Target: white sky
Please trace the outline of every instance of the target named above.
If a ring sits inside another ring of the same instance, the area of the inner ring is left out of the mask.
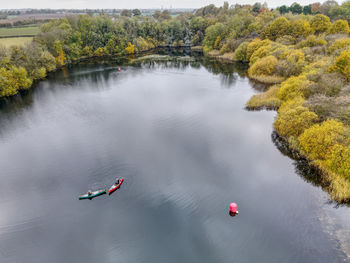
[[[126,1],[110,0],[16,0],[12,1],[4,0],[0,0],[0,9],[39,8],[50,8],[54,9],[63,8],[67,9],[72,8],[80,9],[89,8],[93,9],[112,8],[121,9],[125,8],[129,9],[136,8],[176,8],[198,8],[210,4],[214,4],[217,6],[222,6],[224,0],[130,0]],[[278,0],[268,0],[267,2],[269,7],[276,7],[284,4],[291,5],[295,0],[280,1]],[[230,5],[235,3],[244,4],[258,2],[258,0],[248,1],[250,0],[237,0],[235,1],[228,1]],[[296,1],[302,5],[309,4],[313,2],[319,2],[316,0],[301,0]]]

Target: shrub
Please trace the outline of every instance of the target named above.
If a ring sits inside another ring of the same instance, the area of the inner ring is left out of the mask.
[[[347,21],[345,20],[336,20],[329,29],[328,32],[328,34],[348,34],[350,31],[349,25]]]
[[[128,44],[126,48],[125,47],[125,51],[128,53],[126,54],[134,54],[135,52],[135,45],[131,44],[133,43],[128,42]]]
[[[328,17],[324,15],[318,14],[319,15],[315,15],[311,20],[311,24],[310,22],[311,27],[316,34],[318,34],[324,32],[325,32],[330,28],[331,24],[329,17]]]
[[[302,97],[306,98],[309,94],[309,88],[312,83],[312,82],[307,79],[305,75],[295,77],[293,76],[288,79],[281,84],[281,88],[279,92],[279,98],[284,101],[298,97]]]
[[[280,36],[277,40],[276,38],[276,42],[284,45],[294,45],[296,43],[296,39],[293,36],[289,35],[285,35],[281,37]]]
[[[265,26],[262,32],[262,36],[263,38],[267,38],[274,41],[278,38],[288,34],[288,33],[290,26],[290,22],[284,17],[281,17],[277,18],[273,21],[267,26]]]
[[[341,53],[339,57],[337,57],[331,69],[332,70],[342,73],[346,78],[349,82],[350,80],[350,50],[346,50]]]
[[[136,46],[138,51],[140,52],[149,50],[154,48],[155,46],[152,42],[148,40],[141,37],[140,37],[136,39]]]
[[[249,68],[248,72],[250,76],[257,75],[271,75],[275,72],[275,68],[277,64],[278,61],[277,60],[274,56],[267,56],[269,57],[265,57],[259,60],[255,63]]]
[[[92,56],[93,53],[91,47],[89,46],[85,46],[83,50],[82,51],[82,55],[84,56],[88,56],[88,57]]]
[[[279,60],[276,66],[275,70],[276,74],[284,77],[287,78],[291,76],[295,76],[300,74],[302,70],[302,64],[300,63],[298,64],[285,59],[281,60]]]
[[[344,176],[349,180],[350,180],[350,147],[340,144],[335,144],[332,148],[332,149],[328,158],[327,163],[330,169],[335,172]]]
[[[342,75],[342,74],[336,72],[332,73],[325,72],[323,71],[318,72],[320,73],[314,74],[309,74],[308,73],[307,78],[315,82],[310,88],[310,94],[323,94],[327,96],[334,96],[338,95],[341,90],[346,84],[346,80]]]
[[[234,52],[237,47],[242,43],[242,41],[233,39],[234,38],[228,38],[230,39],[226,39],[225,43],[223,44],[221,50],[220,48],[220,53],[223,54],[231,52]]]
[[[249,44],[249,42],[242,42],[235,51],[234,56],[235,60],[244,62],[248,62],[250,60],[247,57],[247,48]]]
[[[321,119],[325,120],[330,118],[334,118],[338,119],[347,125],[350,125],[350,114],[349,110],[350,104],[350,96],[344,96],[330,97],[323,95],[315,95],[308,100],[307,104],[310,109],[320,116]]]
[[[271,50],[271,45],[265,45],[263,46],[262,46],[256,50],[254,52],[250,58],[250,63],[248,64],[252,65],[257,61],[262,58],[268,56]]]
[[[311,47],[326,45],[327,43],[323,38],[314,36],[315,35],[310,35],[312,36],[308,36],[305,40],[303,40],[297,44],[297,46],[298,48]]]
[[[256,39],[254,40],[248,44],[247,49],[247,60],[249,61],[254,52],[261,47],[264,46],[271,44],[271,41],[269,40],[264,40]]]
[[[304,38],[311,34],[312,33],[312,29],[308,21],[304,19],[299,19],[291,22],[290,27],[290,32],[289,34],[295,38],[304,37]]]
[[[94,56],[95,56],[99,57],[104,55],[104,51],[103,48],[100,47],[98,48],[94,51]]]
[[[302,134],[304,130],[310,127],[318,120],[318,116],[313,112],[309,111],[308,108],[301,106],[294,107],[285,107],[281,108],[278,112],[279,113],[274,123],[274,128],[280,135],[285,136],[292,136],[297,137]]]
[[[340,122],[336,120],[329,120],[322,122],[322,124],[316,124],[311,127],[303,132],[299,137],[300,145],[307,155],[313,159],[325,160],[327,156],[331,153],[332,149],[335,145],[340,143],[344,141],[345,137],[345,129],[344,125]]]
[[[334,41],[329,47],[327,51],[330,53],[334,53],[340,51],[344,51],[342,50],[349,49],[350,47],[350,38],[342,38]]]

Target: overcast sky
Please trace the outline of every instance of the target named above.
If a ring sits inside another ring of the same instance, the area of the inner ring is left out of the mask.
[[[217,6],[221,6],[224,1],[222,0],[155,0],[125,0],[121,1],[115,0],[11,0],[13,1],[0,0],[0,9],[23,8],[50,8],[54,9],[63,8],[67,9],[72,8],[82,9],[87,8],[95,9],[110,8],[122,9],[123,8],[162,8],[198,8],[210,4],[214,4]],[[269,0],[267,2],[269,7],[276,7],[285,4],[289,5],[296,1],[294,0],[289,1]],[[248,0],[237,0],[235,1],[227,1],[231,4],[239,3],[240,4],[253,3],[259,0],[250,1]],[[317,0],[310,1],[306,0],[300,0],[299,3],[305,5],[313,2],[317,2]]]

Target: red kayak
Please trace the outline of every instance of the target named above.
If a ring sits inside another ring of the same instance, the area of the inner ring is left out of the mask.
[[[121,179],[111,186],[109,190],[108,191],[109,196],[111,194],[118,189],[119,189],[124,180],[122,177]]]

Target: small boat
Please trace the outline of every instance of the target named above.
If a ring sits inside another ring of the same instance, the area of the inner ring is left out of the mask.
[[[118,179],[116,183],[112,185],[108,191],[109,195],[111,194],[118,189],[119,189],[124,180],[125,179],[121,178],[119,179]]]
[[[90,195],[87,193],[79,196],[79,200],[86,199],[90,199],[90,200],[96,197],[101,195],[106,194],[106,190],[104,189],[100,189],[102,190],[92,191]]]

